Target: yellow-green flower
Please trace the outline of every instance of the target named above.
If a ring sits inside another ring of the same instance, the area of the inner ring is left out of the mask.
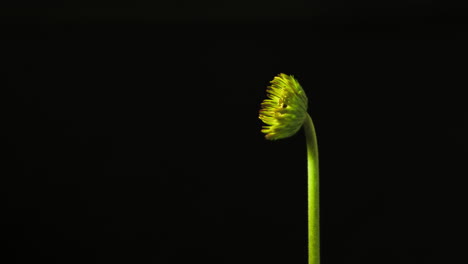
[[[308,99],[304,91],[298,81],[292,76],[281,73],[279,75],[274,77],[267,89],[267,98],[262,102],[259,117],[266,125],[262,127],[261,132],[266,133],[265,138],[269,140],[276,140],[292,136],[301,128],[307,116]]]

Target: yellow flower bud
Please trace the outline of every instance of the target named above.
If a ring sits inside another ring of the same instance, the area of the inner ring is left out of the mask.
[[[301,128],[307,116],[308,99],[304,91],[298,81],[292,76],[281,73],[279,75],[274,77],[267,89],[267,98],[262,102],[259,117],[266,125],[262,127],[261,132],[266,133],[265,138],[269,140],[276,140],[292,136]]]

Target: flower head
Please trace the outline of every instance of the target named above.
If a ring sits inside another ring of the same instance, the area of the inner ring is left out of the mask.
[[[267,89],[267,96],[269,97],[262,102],[259,117],[266,125],[262,127],[261,132],[266,133],[265,138],[269,140],[276,140],[292,136],[300,129],[307,115],[308,99],[304,91],[298,81],[292,76],[281,73],[279,75],[274,77]]]

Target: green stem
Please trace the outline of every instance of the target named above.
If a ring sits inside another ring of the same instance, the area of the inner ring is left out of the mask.
[[[320,242],[319,209],[319,177],[318,148],[315,130],[311,117],[308,114],[304,123],[304,128],[307,146],[308,174],[308,247],[308,264],[320,264]]]

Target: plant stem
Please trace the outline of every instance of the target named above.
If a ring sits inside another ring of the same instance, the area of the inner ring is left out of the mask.
[[[319,173],[318,148],[316,134],[314,126],[311,118],[308,114],[304,123],[304,129],[307,146],[308,176],[307,180],[308,184],[308,257],[308,264],[320,264],[320,236],[319,213]]]

